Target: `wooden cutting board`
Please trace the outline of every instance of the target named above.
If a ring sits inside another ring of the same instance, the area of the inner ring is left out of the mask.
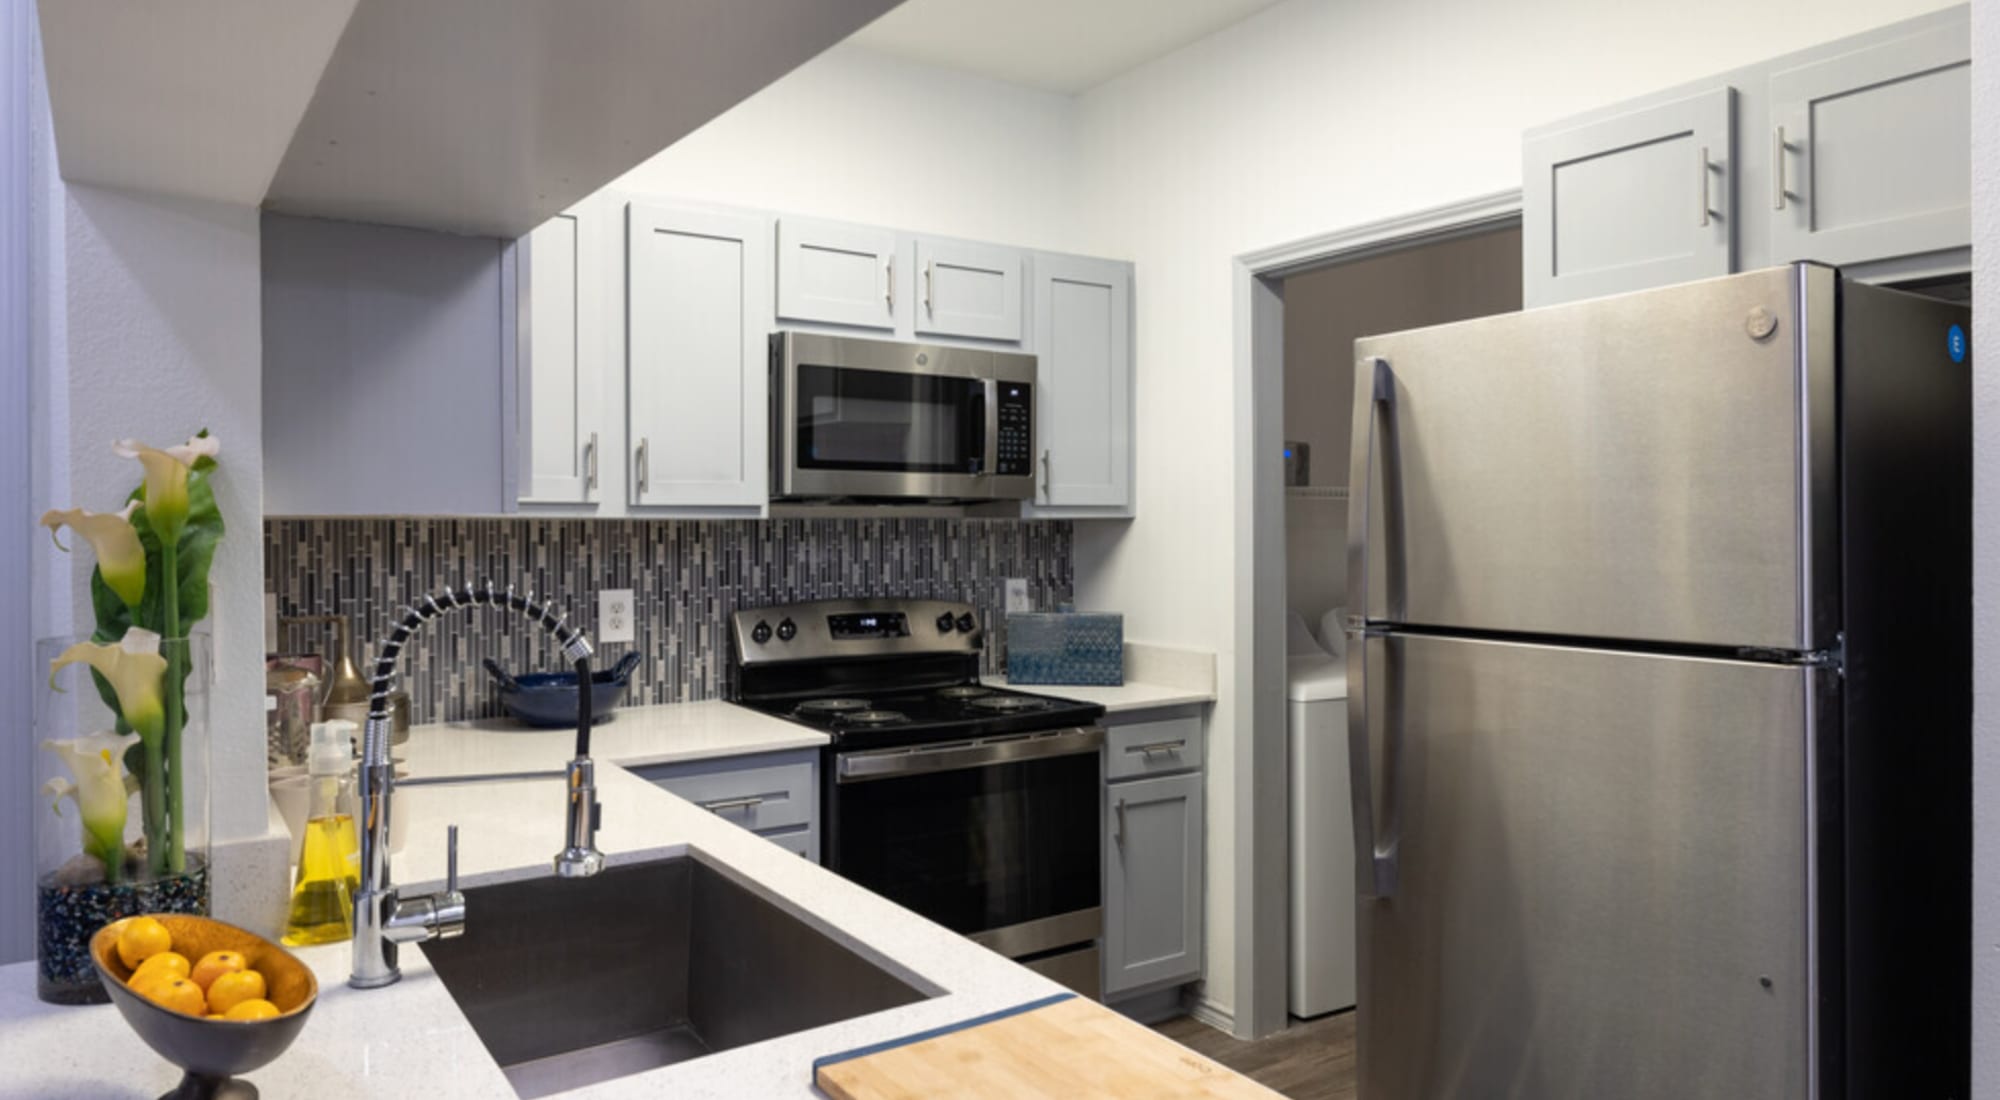
[[[834,1100],[1012,1100],[1041,1097],[1075,1100],[1162,1100],[1173,1097],[1209,1100],[1274,1100],[1276,1093],[1092,1001],[1069,994],[853,1052],[821,1059],[815,1064],[815,1084]]]

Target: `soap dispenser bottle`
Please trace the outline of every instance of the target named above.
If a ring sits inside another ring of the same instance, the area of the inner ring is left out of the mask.
[[[310,807],[283,943],[293,946],[333,943],[351,939],[353,932],[353,895],[358,885],[360,867],[357,831],[353,814],[353,752],[347,722],[327,722],[312,725],[309,759]]]

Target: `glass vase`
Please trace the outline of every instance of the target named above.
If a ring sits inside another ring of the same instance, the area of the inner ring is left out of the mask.
[[[159,642],[169,670],[161,685],[163,719],[155,747],[128,731],[119,739],[119,716],[107,700],[112,688],[85,664],[72,664],[49,676],[51,663],[83,638],[48,639],[37,643],[40,690],[35,714],[33,784],[37,938],[37,993],[42,1000],[62,1005],[107,1002],[89,955],[89,939],[103,925],[133,915],[156,913],[208,914],[210,899],[210,729],[208,708],[212,671],[209,639],[199,635]],[[114,769],[124,786],[125,821],[116,838],[116,861],[106,861],[118,791],[103,785],[107,773],[99,767]],[[165,685],[178,671],[183,677],[177,700]]]

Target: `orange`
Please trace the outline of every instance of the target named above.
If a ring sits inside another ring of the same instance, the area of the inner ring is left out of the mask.
[[[188,979],[177,978],[169,980],[151,982],[139,990],[142,995],[162,1006],[174,1011],[202,1018],[207,1014],[206,999],[200,986]]]
[[[221,950],[205,954],[195,965],[190,979],[205,992],[216,979],[226,973],[244,971],[247,967],[247,961],[240,952]]]
[[[144,980],[149,981],[154,977],[164,975],[173,978],[185,978],[190,976],[191,966],[185,956],[170,950],[150,956],[137,967],[128,983],[135,988]]]
[[[219,975],[210,985],[207,992],[207,1006],[211,1012],[226,1013],[232,1008],[243,1002],[263,999],[266,993],[266,984],[262,974],[255,970],[243,970]]]
[[[275,1018],[281,1014],[279,1009],[270,1001],[259,998],[240,1002],[225,1013],[225,1019],[237,1021],[249,1021]]]
[[[163,924],[151,917],[140,917],[124,923],[118,934],[116,945],[117,952],[127,967],[135,968],[151,956],[170,950],[172,946],[171,934]]]

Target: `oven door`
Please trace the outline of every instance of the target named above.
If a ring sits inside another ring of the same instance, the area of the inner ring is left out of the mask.
[[[1031,496],[1033,478],[1024,441],[1031,433],[1033,358],[982,351],[787,332],[777,340],[774,418],[774,494],[792,498],[909,498],[939,500],[983,500]]]
[[[1092,727],[949,744],[834,754],[828,787],[826,863],[842,876],[1011,957],[1030,962],[1064,949],[1091,945],[1101,933],[1101,728]]]

